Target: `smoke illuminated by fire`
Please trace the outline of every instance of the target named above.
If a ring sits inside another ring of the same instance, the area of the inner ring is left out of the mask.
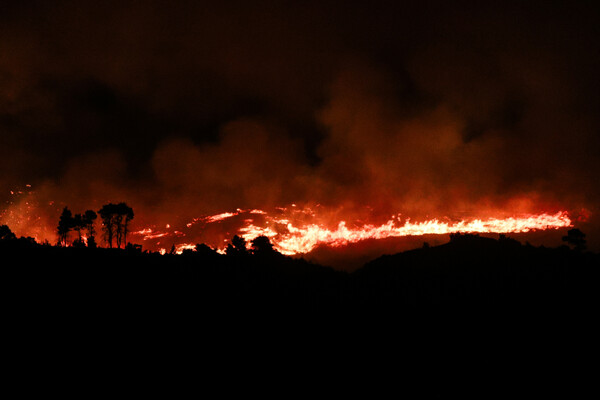
[[[389,2],[373,7],[346,5],[321,0],[300,5],[242,2],[231,8],[218,2],[187,2],[174,8],[169,2],[118,2],[101,10],[90,2],[60,7],[3,7],[0,16],[0,219],[17,235],[57,244],[57,223],[64,206],[75,214],[100,209],[104,204],[125,202],[136,212],[126,239],[148,251],[183,252],[202,242],[222,252],[235,234],[249,240],[265,234],[281,253],[351,257],[352,251],[395,251],[427,243],[440,244],[453,232],[510,233],[533,244],[560,245],[566,227],[575,226],[586,233],[588,250],[600,251],[600,151],[600,93],[597,13],[585,2],[565,2],[561,5],[533,4],[468,5]],[[100,220],[96,220],[96,242],[104,247]]]

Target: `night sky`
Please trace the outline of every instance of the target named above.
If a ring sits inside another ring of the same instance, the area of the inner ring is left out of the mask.
[[[63,204],[79,211],[110,201],[125,201],[136,209],[136,223],[183,223],[195,217],[240,208],[265,208],[297,204],[320,204],[328,209],[359,216],[367,205],[373,218],[399,212],[414,217],[473,216],[565,210],[588,221],[580,224],[592,245],[600,234],[600,178],[600,14],[594,1],[504,1],[493,7],[476,2],[328,1],[85,1],[0,1],[0,201],[11,201],[10,192],[31,184],[38,212],[53,225]]]

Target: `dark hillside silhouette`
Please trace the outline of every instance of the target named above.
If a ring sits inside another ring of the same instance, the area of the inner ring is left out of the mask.
[[[532,307],[553,312],[579,311],[598,305],[600,256],[594,253],[572,250],[567,247],[547,248],[524,245],[505,236],[495,239],[464,234],[453,235],[449,243],[439,246],[426,247],[376,259],[353,273],[342,272],[282,255],[275,251],[267,236],[254,239],[249,252],[242,237],[234,237],[225,256],[199,243],[194,251],[186,251],[182,255],[149,253],[137,245],[127,245],[125,249],[62,247],[36,244],[32,238],[15,238],[8,227],[1,226],[0,254],[8,276],[21,281],[22,289],[30,291],[33,298],[63,296],[78,300],[69,307],[85,306],[86,301],[107,300],[115,306],[137,298],[150,303],[184,302],[185,307],[200,307],[204,304],[216,304],[220,307],[245,308],[259,306],[269,308],[309,308],[322,311],[331,307],[349,312],[353,310],[459,310],[474,309],[484,312],[499,308],[519,313]],[[112,292],[110,300],[105,298],[106,291]],[[9,266],[8,259],[18,260]]]
[[[252,251],[222,255],[202,243],[180,255],[152,253],[132,244],[123,249],[41,245],[29,238],[16,238],[6,233],[0,241],[0,280],[7,306],[7,330],[20,332],[30,346],[58,349],[60,356],[67,345],[87,357],[90,348],[129,354],[133,345],[153,361],[157,347],[193,358],[193,362],[206,363],[208,352],[217,353],[220,360],[227,349],[234,353],[226,362],[239,362],[248,350],[257,351],[250,363],[270,352],[297,364],[297,355],[309,355],[319,362],[334,357],[354,368],[372,368],[360,361],[360,355],[378,355],[413,368],[415,364],[406,357],[412,351],[428,375],[432,360],[446,360],[442,373],[457,366],[468,350],[479,355],[477,369],[496,354],[511,350],[508,368],[513,371],[521,354],[531,354],[532,345],[541,348],[541,353],[555,361],[560,355],[560,347],[576,348],[595,324],[600,294],[598,290],[600,255],[569,249],[526,246],[505,237],[498,240],[470,235],[455,235],[450,243],[381,257],[350,274],[277,253],[265,238],[252,242]],[[112,355],[108,365],[112,368],[120,359]],[[584,345],[576,351],[587,356],[589,348]]]
[[[362,298],[385,306],[395,304],[417,309],[476,310],[483,312],[502,310],[520,315],[534,309],[539,313],[578,313],[600,304],[597,287],[600,276],[600,258],[598,254],[586,253],[571,250],[565,247],[555,248],[533,247],[502,236],[498,240],[466,234],[456,234],[449,243],[435,247],[418,249],[391,256],[384,256],[365,265],[356,275],[361,284]]]
[[[7,225],[0,225],[0,240],[7,240],[16,239],[16,237],[15,235],[10,229]]]

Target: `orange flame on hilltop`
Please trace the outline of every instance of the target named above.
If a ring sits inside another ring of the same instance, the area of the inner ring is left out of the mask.
[[[501,218],[449,220],[431,219],[419,222],[413,222],[395,215],[381,225],[350,221],[345,213],[341,219],[333,216],[338,214],[326,211],[318,204],[313,208],[291,204],[290,207],[275,207],[269,212],[258,209],[238,209],[195,218],[184,224],[173,224],[153,225],[131,232],[133,242],[142,240],[145,248],[166,253],[165,245],[178,253],[193,249],[198,240],[212,246],[222,254],[228,242],[235,233],[249,242],[259,236],[268,236],[277,252],[288,255],[309,253],[319,246],[339,247],[367,240],[436,234],[441,235],[461,232],[470,233],[524,233],[532,231],[573,227],[572,222],[568,212],[530,214]],[[6,224],[19,235],[31,236],[37,241],[50,240],[56,239],[54,214],[58,215],[63,206],[52,201],[43,203],[37,200],[30,184],[11,191],[5,207],[0,209],[0,224]],[[585,220],[590,216],[587,212],[575,218],[579,221]],[[44,207],[52,213],[43,213]]]
[[[534,230],[555,229],[571,226],[571,221],[566,212],[562,211],[552,215],[550,214],[530,215],[525,217],[498,219],[463,221],[453,223],[441,222],[436,219],[412,224],[408,219],[402,226],[398,226],[393,218],[379,226],[370,225],[354,228],[348,228],[346,222],[342,220],[338,225],[334,231],[315,224],[297,228],[290,223],[287,224],[288,234],[279,234],[271,229],[258,227],[251,224],[241,229],[242,235],[248,242],[261,235],[270,237],[276,249],[284,254],[308,253],[320,245],[325,245],[336,247],[371,239],[380,239],[407,236],[419,236],[429,234],[447,234],[460,232],[477,233],[522,233]]]
[[[271,239],[275,249],[284,254],[289,255],[309,253],[317,247],[322,245],[337,247],[372,239],[381,239],[408,236],[418,236],[431,234],[472,233],[524,233],[537,230],[556,229],[573,226],[567,211],[560,211],[554,214],[543,213],[526,215],[517,217],[464,220],[453,222],[445,222],[435,219],[419,222],[412,222],[407,219],[402,223],[399,216],[394,216],[385,223],[380,225],[366,224],[350,227],[346,221],[341,221],[333,228],[314,222],[307,223],[305,218],[320,219],[311,208],[293,208],[291,211],[285,208],[278,208],[280,216],[271,216],[265,211],[255,209],[251,210],[238,209],[234,212],[226,212],[195,219],[185,226],[189,228],[198,223],[203,223],[203,230],[210,224],[223,223],[235,217],[242,217],[241,221],[234,221],[236,232],[249,243],[258,236],[265,236]],[[179,231],[158,233],[148,228],[134,233],[141,236],[146,240],[168,236],[187,236]],[[192,249],[194,244],[186,243],[175,245],[177,254],[186,249]],[[223,254],[226,242],[215,245],[216,250]],[[253,214],[262,218],[262,223],[255,222],[254,218],[247,218]]]

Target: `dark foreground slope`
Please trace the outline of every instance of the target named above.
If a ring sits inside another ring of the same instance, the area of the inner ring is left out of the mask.
[[[540,314],[578,313],[595,310],[600,303],[600,258],[598,254],[573,251],[565,246],[558,248],[532,247],[507,238],[497,240],[471,235],[456,235],[451,242],[440,246],[413,250],[390,256],[383,256],[369,263],[356,273],[355,279],[360,282],[360,297],[364,303],[376,303],[382,306],[393,304],[415,309],[424,308],[451,311],[503,311],[519,314]]]
[[[2,285],[11,307],[33,311],[47,309],[81,316],[108,312],[115,318],[133,319],[146,315],[194,315],[188,320],[195,321],[211,314],[286,313],[301,312],[325,314],[395,312],[487,312],[498,309],[514,313],[569,313],[590,311],[598,305],[600,257],[596,254],[572,251],[567,248],[538,248],[521,244],[510,239],[498,240],[465,235],[441,246],[419,249],[377,259],[351,274],[277,254],[222,256],[215,253],[203,254],[165,255],[110,249],[64,248],[41,246],[18,240],[0,242]]]
[[[287,390],[313,385],[321,378],[340,386],[331,374],[342,373],[347,391],[364,384],[370,395],[379,388],[386,388],[386,393],[409,394],[408,383],[416,377],[425,380],[415,390],[423,398],[452,393],[477,398],[553,395],[572,396],[576,391],[585,392],[582,382],[594,382],[585,361],[598,355],[597,334],[599,255],[563,249],[534,248],[514,242],[463,236],[441,246],[415,250],[380,258],[351,274],[274,254],[259,256],[222,256],[214,254],[157,255],[133,251],[39,246],[26,241],[0,241],[4,345],[14,379],[23,387],[32,386],[31,376],[46,377],[42,387],[74,388],[74,380],[84,382],[85,393],[119,382],[132,382],[133,376],[155,377],[138,385],[155,390],[170,372],[194,385],[202,378],[222,389],[243,381],[262,392],[275,378],[296,380]],[[565,378],[571,370],[578,380],[575,385]],[[166,384],[164,390],[171,395],[178,385]],[[543,325],[539,325],[540,316],[546,317]],[[459,378],[448,379],[455,372]]]
[[[191,323],[212,314],[236,313],[240,314],[259,311],[280,311],[288,307],[315,307],[326,304],[343,304],[350,295],[346,293],[349,277],[345,274],[331,269],[284,257],[277,253],[267,256],[248,256],[228,257],[215,254],[200,256],[195,254],[183,255],[164,255],[112,249],[63,248],[36,246],[23,249],[3,249],[2,281],[14,307],[35,310],[55,308],[57,312],[81,316],[97,313],[110,313],[112,318],[134,319],[147,317],[184,318]]]

